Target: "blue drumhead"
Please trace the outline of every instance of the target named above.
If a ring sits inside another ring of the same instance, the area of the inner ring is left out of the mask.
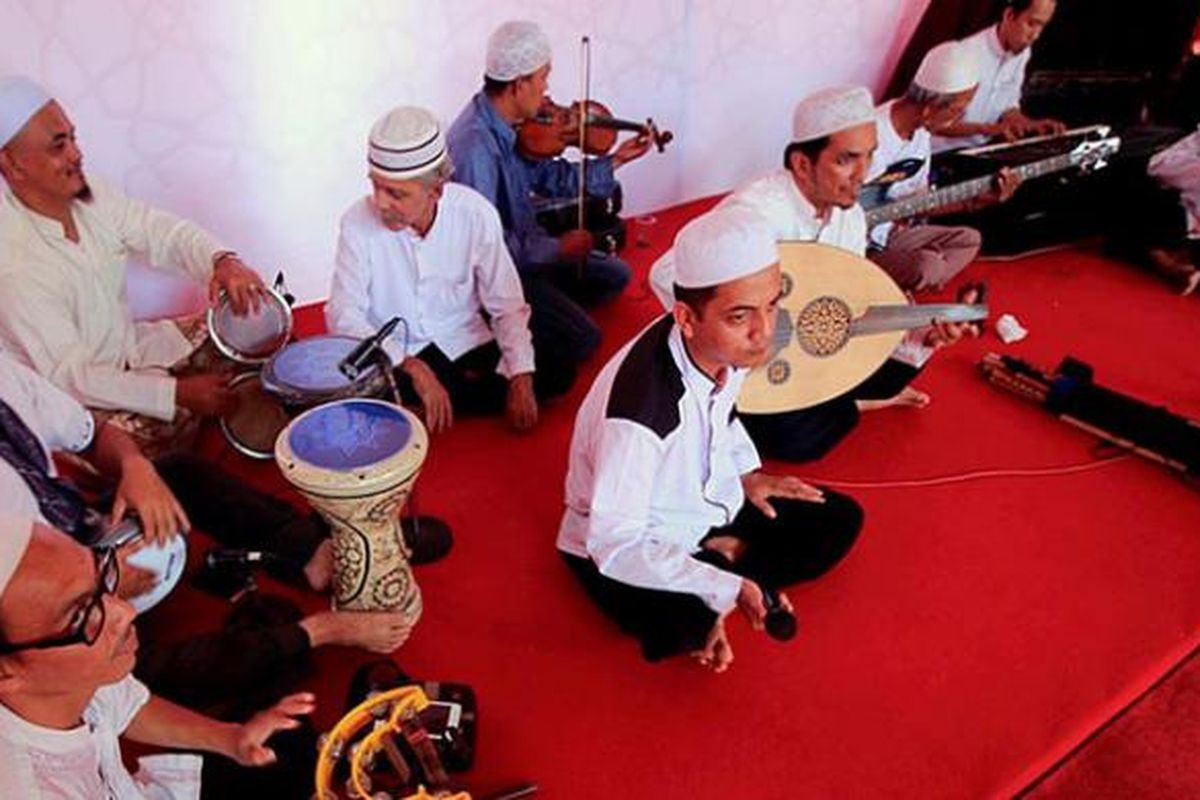
[[[338,370],[338,365],[359,342],[354,338],[342,336],[320,336],[294,342],[286,347],[275,356],[269,368],[275,381],[295,390],[317,392],[337,391],[350,386],[351,382]]]
[[[412,427],[406,417],[397,409],[384,403],[356,400],[343,400],[316,407],[293,421],[288,436],[288,443],[292,451],[299,459],[321,468],[340,471],[355,469],[380,462],[404,450],[412,436]]]

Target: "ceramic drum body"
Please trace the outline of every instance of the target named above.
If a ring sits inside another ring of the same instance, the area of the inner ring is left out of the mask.
[[[334,607],[339,610],[393,610],[402,612],[413,625],[422,612],[421,594],[412,574],[400,525],[400,517],[428,451],[428,437],[422,422],[408,410],[386,402],[369,399],[345,399],[312,408],[291,421],[275,442],[275,458],[284,476],[331,525],[334,556]]]

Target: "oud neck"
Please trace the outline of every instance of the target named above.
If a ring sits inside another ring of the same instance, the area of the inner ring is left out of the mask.
[[[881,223],[922,215],[940,208],[958,204],[978,197],[991,191],[995,184],[995,175],[988,175],[978,178],[902,199],[869,209],[865,212],[868,228]],[[1073,152],[1060,155],[1010,168],[1022,179],[1026,180],[1066,169],[1073,164]]]

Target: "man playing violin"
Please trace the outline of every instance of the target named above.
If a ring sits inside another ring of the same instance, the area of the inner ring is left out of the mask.
[[[561,158],[532,161],[518,153],[516,127],[539,114],[546,96],[552,56],[549,41],[536,23],[512,20],[499,26],[488,39],[484,85],[465,107],[447,133],[449,151],[455,165],[454,180],[472,187],[490,200],[500,213],[507,245],[520,274],[532,310],[531,329],[538,352],[550,351],[563,360],[576,363],[587,357],[600,342],[600,330],[580,305],[600,304],[618,296],[631,277],[631,270],[621,259],[594,251],[593,236],[586,230],[574,230],[557,237],[549,235],[536,220],[531,194],[553,199],[577,195],[580,175],[577,166]],[[591,196],[610,196],[616,187],[613,170],[644,155],[651,145],[648,135],[641,135],[624,141],[611,155],[591,159],[587,166],[587,191]]]
[[[1062,133],[1066,127],[1058,120],[1029,118],[1021,109],[1022,88],[1033,45],[1050,22],[1056,9],[1056,0],[1005,0],[1000,21],[964,39],[962,43],[975,58],[979,71],[979,87],[961,118],[938,131],[933,141],[933,152],[983,145],[992,140],[1015,141],[1026,137]]]
[[[152,450],[173,449],[195,429],[194,418],[225,411],[233,398],[227,388],[228,377],[202,364],[199,354],[208,336],[201,319],[134,323],[124,296],[127,259],[139,257],[153,265],[177,270],[208,284],[211,299],[226,292],[238,314],[258,305],[265,289],[259,275],[199,226],[130,198],[106,183],[86,176],[74,126],[59,103],[25,76],[0,77],[0,171],[9,187],[0,198],[0,276],[5,288],[0,295],[0,341],[26,363],[90,407],[102,411]]]

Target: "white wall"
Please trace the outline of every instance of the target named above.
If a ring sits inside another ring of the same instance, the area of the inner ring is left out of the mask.
[[[593,94],[624,118],[652,117],[677,137],[665,155],[653,154],[621,171],[629,211],[638,212],[717,192],[777,164],[787,135],[792,104],[806,92],[830,83],[859,82],[880,90],[929,0],[575,0],[324,0],[0,0],[0,73],[22,72],[42,82],[58,96],[78,126],[89,170],[106,175],[129,192],[208,226],[266,275],[284,267],[294,292],[303,300],[325,297],[338,216],[365,189],[364,142],[372,121],[394,104],[413,103],[428,106],[449,123],[480,83],[486,36],[500,21],[518,17],[540,21],[556,47],[551,93],[561,103],[578,94],[578,40],[583,33],[592,37]],[[141,308],[171,292],[160,282],[138,293]]]

